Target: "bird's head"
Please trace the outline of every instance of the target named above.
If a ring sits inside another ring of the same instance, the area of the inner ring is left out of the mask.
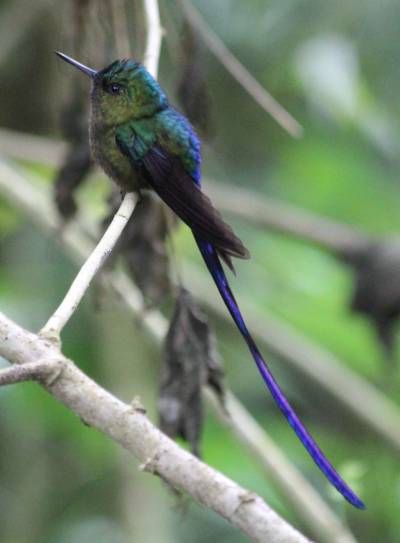
[[[92,79],[92,90],[91,95],[94,114],[106,125],[113,126],[118,126],[130,120],[145,117],[149,117],[168,106],[168,101],[166,95],[157,82],[146,69],[143,65],[132,60],[117,60],[102,70],[96,71],[86,66],[62,53],[57,52],[58,56],[80,70]]]

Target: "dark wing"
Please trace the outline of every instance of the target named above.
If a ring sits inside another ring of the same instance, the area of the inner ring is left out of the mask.
[[[172,155],[159,146],[153,146],[144,156],[140,162],[141,171],[148,183],[160,197],[193,231],[196,235],[211,243],[231,267],[229,256],[245,259],[249,258],[249,253],[240,240],[234,233],[229,225],[224,222],[220,214],[213,206],[210,200],[195,183],[193,179],[185,169],[179,157]],[[121,146],[122,150],[126,154],[127,150],[125,146]]]

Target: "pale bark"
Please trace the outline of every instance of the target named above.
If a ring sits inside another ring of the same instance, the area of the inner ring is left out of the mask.
[[[144,408],[137,402],[128,405],[116,398],[88,377],[61,353],[56,343],[25,330],[0,313],[0,355],[14,364],[29,364],[30,369],[36,363],[38,368],[37,380],[58,400],[70,409],[84,422],[100,431],[132,453],[141,462],[140,469],[158,475],[174,487],[183,490],[201,504],[213,510],[250,537],[253,541],[261,543],[305,543],[309,541],[275,513],[260,497],[248,491],[181,448],[156,428],[146,416]],[[40,371],[44,364],[53,369],[52,375],[43,380]],[[30,371],[29,379],[36,377]]]

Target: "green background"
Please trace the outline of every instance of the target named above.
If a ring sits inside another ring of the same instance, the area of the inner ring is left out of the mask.
[[[209,52],[204,52],[202,64],[212,101],[213,140],[203,144],[204,171],[210,178],[271,196],[379,236],[395,236],[400,228],[399,143],[399,91],[400,87],[399,36],[400,4],[396,1],[345,1],[275,0],[271,1],[205,0],[195,3],[214,30],[260,82],[294,115],[304,128],[304,136],[296,141],[267,116]],[[3,543],[170,542],[243,542],[247,539],[214,514],[174,496],[159,480],[137,470],[137,462],[31,383],[0,389],[0,538]],[[321,492],[362,543],[397,543],[400,530],[400,456],[340,406],[276,357],[269,355],[274,372],[298,411],[333,463],[351,481],[369,508],[364,512],[356,511],[331,491],[273,404],[235,330],[210,312],[225,367],[227,383],[305,476]],[[230,220],[251,251],[252,261],[237,264],[238,275],[231,284],[248,313],[274,315],[339,357],[341,362],[381,388],[390,399],[399,404],[400,375],[395,372],[388,387],[384,355],[370,322],[349,310],[354,280],[351,270],[332,255],[305,242]],[[68,50],[68,11],[62,2],[38,2],[37,6],[16,1],[0,2],[0,127],[60,138],[58,119],[70,71],[53,56],[53,49]],[[117,301],[93,286],[63,334],[64,352],[92,377],[127,402],[139,394],[154,421],[161,350]],[[2,311],[30,329],[38,331],[61,299],[77,270],[54,239],[45,235],[11,205],[0,198],[0,302]],[[259,495],[305,534],[311,534],[246,450],[208,412],[202,444],[205,461]],[[104,179],[94,179],[79,193],[81,215],[99,205],[109,188]],[[189,262],[205,273],[189,232],[183,226],[175,238],[178,262]],[[159,78],[173,96],[178,70],[171,47],[164,44]],[[54,172],[50,167],[24,162],[22,166],[41,175],[50,188]],[[163,2],[163,13],[174,14],[175,2]],[[38,10],[25,25],[26,10]]]

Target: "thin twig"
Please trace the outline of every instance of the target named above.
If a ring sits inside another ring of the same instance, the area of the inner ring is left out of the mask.
[[[38,360],[19,365],[14,365],[0,370],[0,386],[20,383],[26,381],[37,381],[46,383],[53,382],[61,372],[62,368],[62,364],[59,358],[55,359]]]
[[[222,41],[208,25],[195,8],[188,0],[181,0],[180,4],[182,5],[184,12],[189,21],[202,37],[207,46],[229,72],[264,110],[273,117],[278,124],[294,137],[299,138],[303,132],[303,128],[290,113],[281,106],[277,101],[251,74],[245,67],[231,52]]]
[[[147,39],[144,57],[144,64],[153,77],[157,77],[162,35],[162,29],[160,20],[158,4],[157,0],[146,0],[144,3],[144,7],[147,33]]]
[[[85,262],[70,287],[62,302],[41,330],[43,336],[58,338],[63,328],[74,313],[92,281],[94,277],[102,266],[112,251],[136,206],[137,198],[134,193],[128,193],[124,198],[120,207],[103,236],[89,257]]]
[[[325,513],[327,506],[313,489],[309,495],[310,486],[298,471],[297,476],[290,484],[290,471],[286,474],[281,472],[281,463],[274,464],[274,454],[270,452],[266,442],[271,438],[267,437],[259,442],[256,458],[264,467],[270,464],[273,478],[280,490],[307,525],[310,531],[322,541],[326,541],[330,543],[342,543],[341,538],[344,529],[343,525],[337,532],[333,528],[333,524],[341,522],[331,510],[331,521]],[[47,193],[42,192],[38,187],[31,183],[15,169],[0,161],[0,191],[12,205],[16,206],[29,216],[32,221],[47,232],[51,231],[57,235],[57,221]],[[136,289],[127,275],[119,270],[114,271],[103,276],[103,284],[109,288],[133,314],[140,317],[143,328],[152,338],[159,342],[164,340],[168,327],[165,317],[157,310],[144,311],[145,305],[141,293]],[[63,246],[77,263],[81,264],[93,248],[93,243],[81,229],[71,224],[66,231],[63,237]],[[235,419],[237,412],[233,411],[231,427],[236,434],[241,433],[242,439],[249,451],[255,454],[254,441],[254,434],[250,425],[243,425],[240,429]],[[304,506],[296,499],[297,493],[296,489],[300,489],[303,502],[313,504],[313,508],[309,509],[308,516],[303,512]],[[324,534],[320,519],[328,518]],[[214,402],[213,407],[219,412],[220,406]],[[348,540],[351,541],[351,535],[348,531]],[[237,400],[235,405],[240,405]],[[246,412],[242,406],[242,412]],[[251,417],[248,412],[246,416]]]
[[[65,405],[85,422],[103,433],[135,455],[141,463],[140,469],[160,476],[174,487],[185,491],[197,501],[216,512],[256,542],[263,543],[279,543],[283,541],[294,543],[306,543],[308,540],[282,519],[258,496],[244,489],[217,471],[202,462],[180,447],[156,428],[145,415],[142,406],[133,405],[129,406],[112,395],[89,378],[70,361],[64,357],[53,343],[25,330],[0,313],[0,354],[13,364],[32,363],[47,360],[61,359],[64,367],[55,382],[44,386],[54,397]]]

